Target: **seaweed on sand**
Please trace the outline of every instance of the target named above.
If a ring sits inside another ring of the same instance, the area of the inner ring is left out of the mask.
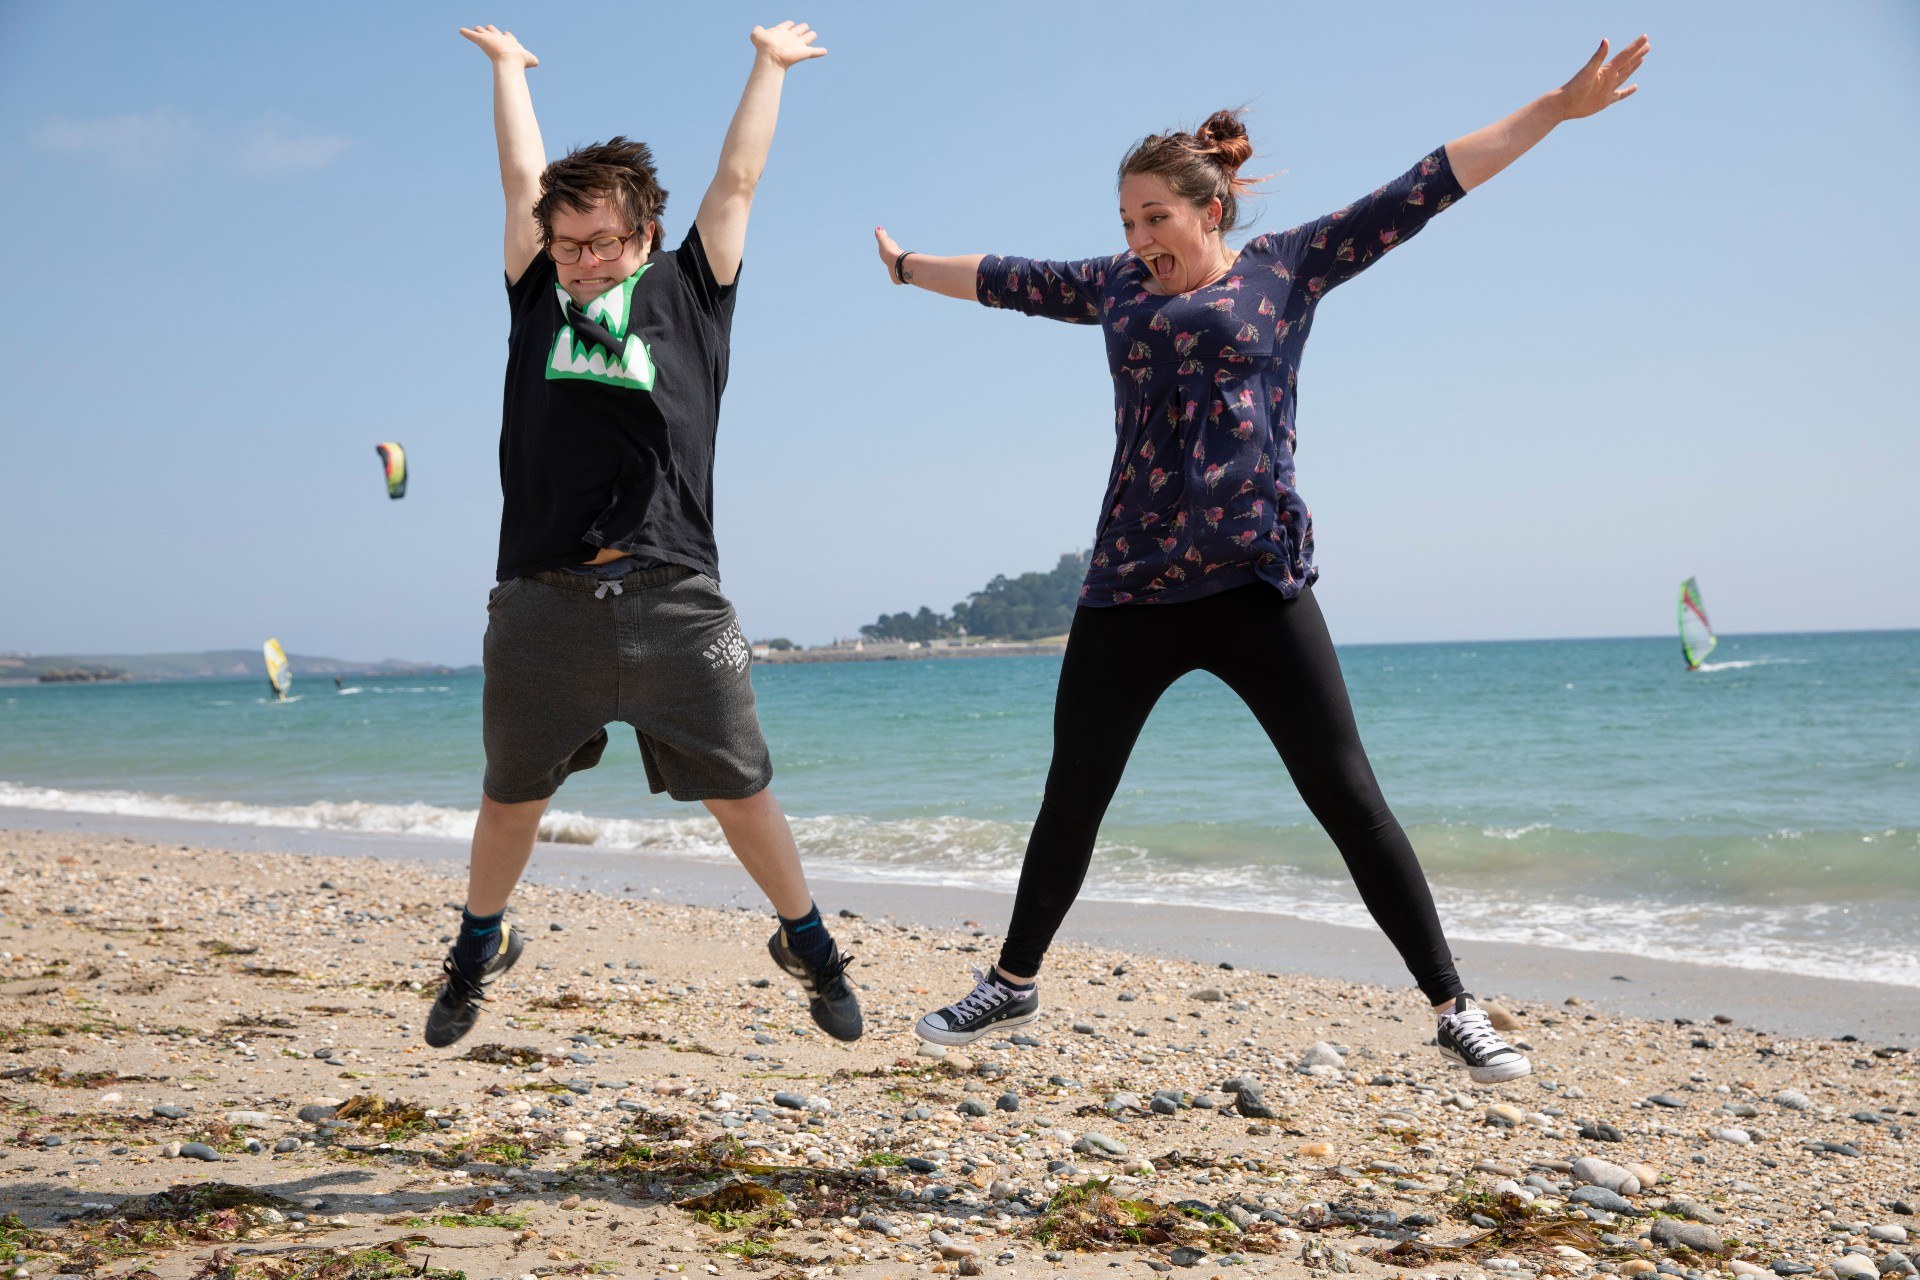
[[[1270,1223],[1255,1223],[1243,1232],[1218,1212],[1123,1198],[1112,1194],[1109,1179],[1093,1178],[1057,1191],[1029,1232],[1037,1241],[1055,1249],[1123,1249],[1154,1245],[1184,1245],[1212,1251],[1272,1252],[1278,1249],[1278,1233]]]
[[[100,1216],[125,1219],[130,1222],[186,1222],[208,1213],[244,1209],[256,1210],[270,1208],[281,1212],[297,1208],[293,1202],[273,1194],[226,1182],[207,1182],[196,1184],[177,1184],[163,1192],[129,1198]]]
[[[0,1256],[24,1258],[43,1249],[41,1234],[25,1226],[24,1222],[16,1215],[9,1213],[0,1216]]]
[[[699,1221],[723,1231],[736,1229],[749,1221],[763,1221],[771,1215],[784,1219],[783,1209],[791,1202],[784,1193],[745,1177],[736,1177],[706,1191],[675,1202],[675,1206],[690,1213]]]
[[[378,1094],[364,1094],[351,1097],[336,1110],[334,1119],[353,1122],[360,1129],[380,1133],[387,1142],[398,1141],[432,1127],[432,1122],[419,1104],[396,1097],[383,1099]]]
[[[61,1272],[88,1275],[118,1258],[151,1254],[183,1244],[228,1242],[251,1237],[282,1222],[282,1212],[295,1206],[291,1202],[271,1194],[222,1181],[197,1184],[178,1184],[162,1192],[128,1198],[116,1206],[77,1218],[65,1231],[33,1233],[32,1248],[59,1259]],[[0,1239],[5,1237],[5,1223],[0,1221]]]
[[[494,1197],[482,1196],[467,1204],[445,1208],[427,1217],[407,1215],[389,1221],[399,1221],[412,1226],[436,1225],[446,1227],[475,1228],[491,1228],[518,1230],[526,1227],[528,1219],[525,1215],[501,1211]]]
[[[768,1164],[731,1138],[721,1138],[700,1146],[678,1139],[657,1144],[631,1143],[585,1157],[571,1171],[580,1176],[613,1176],[636,1198],[673,1201],[695,1212],[740,1212],[738,1208],[720,1205],[717,1210],[689,1202],[714,1193],[736,1199],[755,1198],[763,1211],[773,1204],[752,1190],[726,1190],[753,1185],[804,1217],[844,1216],[872,1202],[894,1198],[879,1168],[843,1169]]]
[[[467,1280],[465,1271],[429,1266],[430,1254],[423,1251],[417,1256],[410,1247],[431,1243],[424,1237],[414,1235],[359,1249],[326,1247],[268,1256],[238,1256],[226,1249],[216,1249],[192,1280],[391,1280],[403,1276],[435,1280]]]
[[[764,1258],[776,1254],[775,1238],[790,1222],[788,1211],[791,1202],[787,1195],[750,1178],[737,1177],[675,1203],[677,1207],[691,1214],[695,1220],[726,1238],[714,1244],[715,1250],[743,1258]]]
[[[155,1082],[155,1077],[138,1074],[124,1074],[111,1070],[79,1071],[62,1070],[49,1066],[15,1069],[4,1073],[4,1078],[10,1080],[28,1080],[54,1087],[67,1088],[98,1089],[122,1084]]]
[[[491,1042],[475,1046],[462,1056],[460,1060],[488,1064],[528,1067],[538,1063],[557,1065],[565,1060],[556,1055],[549,1055],[535,1048],[521,1046],[513,1047]]]
[[[1498,1253],[1557,1262],[1556,1248],[1575,1248],[1593,1259],[1638,1257],[1634,1250],[1609,1247],[1602,1242],[1600,1227],[1578,1214],[1540,1214],[1512,1201],[1494,1201],[1488,1197],[1474,1197],[1460,1208],[1493,1219],[1496,1225],[1448,1242],[1404,1240],[1375,1254],[1382,1260],[1403,1267],[1424,1267],[1437,1262],[1478,1261]]]

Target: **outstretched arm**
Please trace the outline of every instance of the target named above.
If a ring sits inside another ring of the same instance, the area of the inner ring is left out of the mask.
[[[726,137],[715,177],[703,198],[695,220],[715,280],[724,287],[734,282],[744,254],[744,241],[754,193],[765,167],[777,121],[779,103],[787,68],[795,63],[826,55],[826,49],[812,47],[818,35],[806,24],[787,21],[770,28],[754,27],[751,36],[756,52],[754,64]]]
[[[485,52],[492,63],[494,123],[502,187],[505,198],[504,266],[509,283],[517,282],[541,249],[541,235],[532,213],[547,160],[525,73],[539,62],[510,32],[487,25],[460,29],[460,34]]]
[[[984,254],[939,257],[913,252],[903,267],[904,277],[896,273],[896,266],[902,250],[882,226],[875,229],[878,253],[892,280],[898,284],[910,284],[947,296],[967,301],[977,301],[976,283],[978,270]]]
[[[1609,43],[1603,39],[1589,62],[1564,86],[1537,99],[1499,121],[1446,144],[1446,153],[1454,174],[1463,188],[1469,191],[1494,176],[1543,139],[1560,122],[1592,115],[1635,93],[1637,85],[1622,86],[1639,68],[1651,45],[1643,34],[1612,59],[1608,60]]]

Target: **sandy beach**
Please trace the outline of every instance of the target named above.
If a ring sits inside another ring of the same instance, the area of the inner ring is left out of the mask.
[[[1781,978],[1720,970],[1718,990],[1644,962],[1566,952],[1562,971],[1463,946],[1535,1060],[1532,1079],[1484,1089],[1435,1055],[1422,1003],[1355,945],[1293,970],[1213,954],[1236,943],[1234,926],[1120,951],[1099,941],[1141,929],[1138,908],[1088,903],[1046,973],[1046,1017],[1026,1036],[926,1057],[908,1029],[915,1015],[964,989],[966,966],[990,962],[1002,898],[822,885],[842,941],[857,954],[870,1033],[852,1047],[828,1041],[763,953],[768,920],[737,871],[651,859],[608,886],[544,845],[515,912],[533,942],[478,1028],[453,1052],[428,1051],[418,1034],[461,885],[450,850],[365,848],[359,857],[232,845],[312,843],[312,833],[227,830],[219,843],[80,829],[29,830],[14,812],[0,835],[0,1088],[9,1140],[0,1158],[1,1251],[13,1276],[295,1277],[760,1274],[799,1275],[1226,1273],[1463,1276],[1653,1272],[1849,1276],[1904,1273],[1919,1192],[1912,992],[1867,984],[1818,983],[1780,1020],[1763,1017]],[[1824,986],[1829,1019],[1861,1020],[1862,1031],[1810,1033]]]

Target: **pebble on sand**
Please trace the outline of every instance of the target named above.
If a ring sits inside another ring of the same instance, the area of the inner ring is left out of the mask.
[[[1072,1149],[1076,1152],[1084,1154],[1096,1154],[1112,1157],[1125,1156],[1128,1152],[1128,1147],[1123,1141],[1095,1132],[1086,1132],[1074,1143]]]
[[[1585,1205],[1608,1213],[1630,1214],[1634,1212],[1632,1204],[1622,1196],[1601,1185],[1589,1185],[1579,1186],[1567,1197],[1571,1203]]]
[[[1701,1253],[1719,1254],[1726,1252],[1727,1246],[1720,1233],[1707,1225],[1662,1217],[1655,1219],[1650,1230],[1651,1238],[1658,1244],[1681,1247]]]
[[[1573,1161],[1571,1172],[1574,1178],[1581,1183],[1603,1188],[1620,1196],[1637,1195],[1643,1188],[1639,1178],[1627,1168],[1596,1157],[1584,1156]]]
[[[1320,1041],[1309,1046],[1302,1054],[1298,1065],[1303,1070],[1318,1066],[1327,1066],[1338,1068],[1344,1066],[1344,1059],[1340,1051],[1328,1042]]]
[[[1520,1023],[1506,1007],[1493,1001],[1478,1001],[1479,1006],[1486,1014],[1495,1029],[1504,1032],[1511,1032],[1519,1029]]]

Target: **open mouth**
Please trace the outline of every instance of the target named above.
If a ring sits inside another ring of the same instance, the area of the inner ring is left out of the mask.
[[[1163,283],[1170,282],[1177,266],[1171,254],[1156,251],[1145,256],[1146,263],[1156,279]]]

